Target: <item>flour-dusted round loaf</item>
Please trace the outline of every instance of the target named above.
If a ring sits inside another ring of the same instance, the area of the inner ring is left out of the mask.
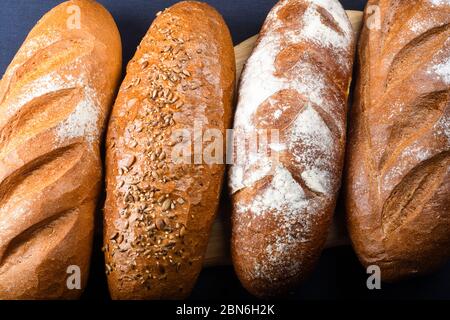
[[[359,72],[357,89],[350,123],[346,193],[347,197],[348,227],[353,244],[360,259],[365,266],[376,265],[380,267],[382,280],[391,281],[430,272],[442,265],[450,256],[450,0],[394,1],[372,1],[368,2],[359,50]],[[378,17],[374,19],[374,8],[378,10]]]
[[[30,33],[9,67],[0,83],[0,299],[69,299],[79,297],[87,282],[92,243],[94,214],[101,185],[102,169],[99,146],[103,130],[120,76],[121,64],[121,47],[120,36],[112,17],[105,9],[94,1],[82,0],[72,0],[59,5],[44,16]],[[80,278],[81,291],[77,286],[77,280],[69,281],[76,289],[70,290],[67,285],[67,278],[75,272]]]
[[[326,240],[340,185],[346,135],[347,100],[351,79],[354,48],[354,34],[346,13],[337,0],[282,0],[271,10],[263,27],[257,44],[245,67],[240,83],[239,98],[235,120],[235,142],[245,140],[241,136],[261,129],[278,130],[279,134],[278,142],[270,140],[270,153],[256,153],[249,149],[244,161],[236,154],[235,164],[230,171],[230,185],[233,205],[232,228],[232,255],[235,269],[243,285],[252,293],[258,296],[265,297],[281,294],[294,287],[310,273],[320,254]]]
[[[106,257],[106,271],[112,299],[174,299],[188,297],[201,270],[211,228],[216,214],[225,168],[223,157],[212,163],[202,156],[208,153],[208,133],[218,133],[219,149],[223,149],[226,128],[230,126],[235,78],[235,61],[232,40],[227,27],[221,16],[207,4],[189,1],[179,3],[159,14],[141,43],[134,57],[128,66],[127,75],[122,85],[114,107],[107,138],[107,197],[105,207],[104,249]],[[178,151],[185,146],[193,153],[180,162]],[[178,136],[183,131],[189,135]]]

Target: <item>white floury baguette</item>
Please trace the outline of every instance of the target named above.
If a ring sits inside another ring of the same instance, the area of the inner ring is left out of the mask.
[[[279,141],[270,141],[270,154],[251,153],[244,160],[237,158],[237,164],[230,169],[230,186],[233,204],[232,231],[232,255],[235,268],[242,283],[253,294],[264,297],[281,294],[295,286],[310,273],[325,243],[341,180],[346,132],[347,99],[351,80],[354,48],[354,32],[346,14],[339,2],[334,0],[282,0],[272,9],[263,27],[255,49],[246,65],[241,79],[235,123],[236,141],[242,141],[239,135],[262,129],[278,130]]]

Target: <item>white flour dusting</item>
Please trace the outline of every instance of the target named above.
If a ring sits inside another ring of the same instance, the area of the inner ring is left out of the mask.
[[[317,112],[312,106],[308,105],[304,109],[298,116],[287,134],[288,139],[287,143],[297,162],[302,163],[311,169],[317,166],[323,167],[327,165],[331,166],[334,164],[325,161],[324,159],[313,155],[316,154],[327,154],[331,157],[333,156],[334,146],[333,138],[331,132],[323,120]],[[296,147],[301,143],[305,148],[297,153]]]
[[[280,118],[283,112],[282,110],[276,110],[273,115],[273,118],[277,120],[278,119]]]
[[[450,116],[449,114],[445,114],[435,125],[433,129],[433,133],[434,131],[436,136],[444,135],[446,137],[447,141],[447,148],[450,148]]]
[[[279,278],[274,277],[274,274],[280,274],[280,270],[282,270],[280,278],[287,279],[295,277],[302,266],[302,261],[297,259],[292,259],[291,250],[296,250],[298,239],[288,233],[284,235],[277,235],[273,243],[267,246],[265,251],[266,259],[271,263],[261,263],[256,259],[253,269],[253,275],[258,278],[262,277],[271,281],[279,281]]]
[[[89,143],[91,145],[95,142],[98,137],[98,123],[100,116],[98,101],[94,101],[96,96],[94,91],[88,87],[85,87],[83,99],[79,102],[75,109],[67,119],[57,127],[56,133],[58,141],[62,142],[80,137],[84,137]]]
[[[68,83],[64,82],[57,73],[49,73],[23,86],[20,90],[20,94],[15,95],[10,97],[11,98],[6,101],[7,105],[6,113],[7,111],[8,116],[12,116],[23,106],[30,102],[34,99],[43,95],[60,90],[69,88]]]
[[[306,170],[302,172],[301,176],[302,178],[310,189],[316,192],[322,193],[326,193],[330,191],[330,182],[331,178],[328,172],[321,170],[316,169],[312,169],[310,170]]]
[[[322,23],[321,16],[317,10],[315,6],[311,5],[306,11],[303,17],[304,28],[301,32],[300,39],[309,39],[320,45],[325,47],[330,46],[336,48],[344,49],[348,47],[350,40],[347,34],[342,35]]]
[[[445,6],[450,6],[450,0],[429,0],[430,3],[434,6],[442,6],[447,5]]]
[[[266,156],[262,155],[258,158],[253,154],[249,154],[247,159],[247,163],[243,165],[235,165],[231,167],[230,172],[230,187],[233,193],[245,188],[245,187],[252,186],[258,181],[266,177],[271,173],[272,169],[272,162],[270,158]],[[248,167],[252,166],[252,170],[249,172]],[[249,160],[253,158],[253,161]]]
[[[428,20],[416,19],[411,19],[408,23],[409,29],[414,33],[419,34],[425,32],[430,24],[430,21]]]
[[[236,112],[236,121],[235,126],[250,132],[254,130],[253,124],[249,121],[260,105],[266,100],[279,91],[289,88],[289,83],[280,78],[274,76],[275,69],[273,64],[280,49],[280,37],[273,38],[268,35],[264,37],[249,59],[241,81],[241,89],[239,95],[239,101]],[[251,69],[251,73],[246,71]]]
[[[450,85],[450,57],[447,57],[447,60],[440,64],[433,66],[432,71],[437,75],[448,85]]]
[[[269,146],[271,150],[278,152],[281,152],[287,150],[287,146],[285,144],[279,143],[271,143]]]
[[[308,0],[311,5],[324,8],[329,14],[333,17],[337,24],[344,33],[346,35],[346,39],[341,40],[347,44],[342,48],[348,50],[348,45],[350,44],[350,40],[353,34],[353,30],[351,24],[345,11],[342,7],[339,1],[331,0]]]
[[[263,214],[268,210],[273,211],[275,215],[280,214],[286,217],[296,217],[299,210],[304,209],[307,205],[304,192],[298,183],[294,179],[291,174],[287,169],[280,165],[275,168],[272,180],[271,182],[260,195],[257,195],[249,205],[243,204],[241,203],[238,207],[240,212],[245,212],[250,211],[256,216]]]
[[[33,55],[39,50],[50,46],[60,40],[60,34],[51,30],[46,30],[45,34],[27,40],[24,44],[20,49],[18,54],[22,59],[23,54],[25,58],[29,58]]]
[[[437,153],[442,151],[442,146],[445,150],[450,148],[450,117],[448,114],[444,114],[434,125],[429,132],[433,135],[432,139],[428,134],[415,141],[415,142],[404,149],[398,156],[395,165],[387,169],[380,185],[383,192],[392,192],[392,186],[397,185],[406,174],[419,164],[424,162],[436,155]],[[443,136],[446,141],[446,146],[444,146],[440,142]]]
[[[442,125],[444,134],[447,138],[447,148],[450,148],[450,117],[446,116],[442,121],[443,124]]]

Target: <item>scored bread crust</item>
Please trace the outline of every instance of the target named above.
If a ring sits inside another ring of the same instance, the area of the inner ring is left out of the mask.
[[[232,41],[227,27],[219,13],[206,4],[188,1],[178,3],[158,15],[128,66],[127,75],[122,85],[114,107],[107,138],[107,197],[105,207],[104,247],[109,287],[112,299],[175,299],[186,298],[190,293],[201,270],[210,231],[217,209],[224,172],[224,164],[188,163],[175,163],[174,152],[186,143],[193,143],[192,136],[182,141],[172,136],[179,130],[187,129],[191,133],[196,122],[203,122],[201,130],[217,129],[224,138],[231,121],[232,103],[235,80],[235,61]],[[204,140],[202,150],[195,149],[190,161],[201,153],[207,144]]]
[[[276,153],[279,160],[275,161],[261,153],[249,155],[246,161],[238,162],[230,170],[230,186],[233,204],[232,227],[232,256],[235,269],[242,283],[252,294],[262,297],[269,297],[285,293],[294,287],[310,273],[323,248],[335,206],[337,194],[340,186],[346,136],[346,122],[347,102],[352,71],[354,47],[354,33],[345,12],[338,1],[282,0],[271,10],[262,29],[256,46],[244,69],[239,88],[239,99],[235,120],[235,133],[250,133],[260,129],[279,130],[279,143],[270,144],[270,154]]]
[[[349,139],[346,198],[348,227],[354,247],[364,266],[375,265],[381,267],[381,280],[392,281],[419,274],[431,272],[444,263],[450,255],[450,45],[450,2],[438,0],[404,1],[376,1],[370,0],[367,6],[359,49],[359,73],[354,105],[351,117]],[[378,16],[374,19],[373,7],[378,9]]]
[[[67,285],[67,279],[74,270],[71,266],[79,267],[82,289],[87,282],[92,244],[94,214],[100,189],[102,168],[99,148],[101,136],[119,79],[121,67],[121,49],[120,36],[113,19],[105,9],[93,1],[76,0],[63,3],[46,14],[32,30],[7,70],[0,84],[0,299],[70,299],[80,297],[82,290],[70,290]],[[75,18],[80,17],[79,28],[68,28],[77,25]]]

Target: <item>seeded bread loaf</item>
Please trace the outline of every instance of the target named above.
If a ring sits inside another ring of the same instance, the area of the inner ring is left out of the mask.
[[[0,299],[70,299],[79,297],[83,290],[69,290],[67,284],[68,272],[81,276],[81,289],[84,289],[88,276],[92,242],[94,214],[100,189],[102,168],[99,149],[99,142],[119,79],[121,67],[121,49],[120,36],[111,15],[102,7],[93,1],[83,0],[73,0],[61,4],[44,16],[30,33],[6,72],[0,85]],[[70,283],[77,286],[77,279]]]
[[[348,227],[354,247],[364,266],[375,265],[380,266],[382,280],[391,281],[432,271],[442,265],[450,256],[450,42],[450,2],[437,0],[405,1],[371,1],[368,4],[359,50],[359,76],[350,129],[347,178],[347,195]],[[373,19],[373,8],[377,8],[380,17]]]
[[[351,79],[354,48],[354,34],[347,15],[337,0],[281,0],[270,12],[262,29],[256,46],[244,69],[241,79],[235,125],[236,142],[245,140],[238,135],[264,129],[278,132],[278,142],[270,140],[268,154],[254,153],[250,149],[245,161],[238,159],[230,171],[230,185],[233,205],[232,228],[232,256],[235,269],[243,285],[253,294],[262,297],[269,297],[282,294],[294,287],[310,273],[324,246],[332,217],[341,180],[346,134],[347,101]]]
[[[224,137],[231,120],[233,92],[235,84],[235,64],[232,40],[226,25],[221,16],[208,5],[197,2],[181,2],[159,14],[141,43],[136,54],[128,66],[127,75],[123,83],[114,107],[107,138],[107,197],[105,207],[104,249],[106,257],[106,271],[112,299],[175,299],[188,297],[201,269],[211,227],[217,210],[224,172],[223,158],[216,164],[207,164],[201,158],[207,138],[202,142],[199,138],[206,129],[211,129]],[[177,150],[187,147],[191,153],[190,144],[199,143],[201,148],[193,147],[193,153],[181,159]],[[199,131],[193,132],[194,125],[198,125]]]

